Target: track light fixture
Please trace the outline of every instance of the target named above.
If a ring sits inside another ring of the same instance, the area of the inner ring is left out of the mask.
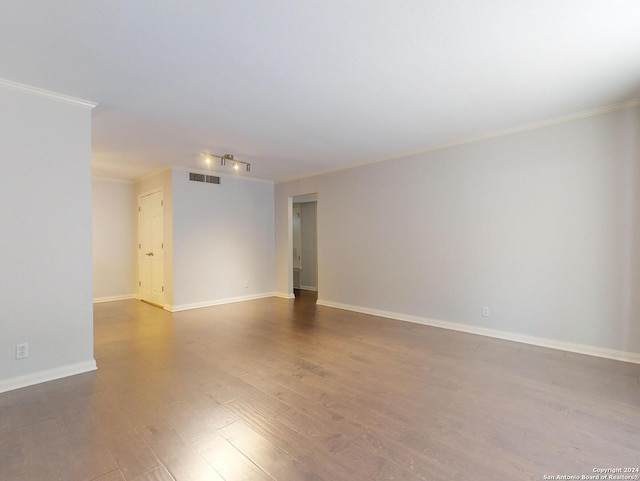
[[[225,166],[227,161],[231,161],[234,169],[239,171],[240,164],[244,165],[247,172],[250,172],[251,164],[247,162],[235,159],[232,154],[227,154],[219,155],[206,152],[202,152],[201,154],[205,159],[206,165],[211,165],[213,158],[219,158],[221,166]]]

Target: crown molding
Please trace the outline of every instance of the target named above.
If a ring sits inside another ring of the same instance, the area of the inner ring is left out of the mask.
[[[92,102],[43,89],[42,89],[19,83],[0,78],[0,87],[6,89],[50,99],[51,100],[59,101],[76,106],[92,110],[99,104]]]
[[[315,172],[286,178],[274,182],[279,184],[342,171],[387,161],[402,159],[454,147],[518,133],[542,128],[553,125],[565,123],[585,118],[596,116],[640,106],[640,98],[581,111],[552,118],[479,134],[444,143],[436,144],[425,149],[400,153],[389,157],[379,158]]]
[[[169,166],[167,167],[163,167],[159,169],[143,175],[133,180],[134,183],[138,183],[143,182],[149,179],[164,173],[166,172],[170,172],[173,168]]]

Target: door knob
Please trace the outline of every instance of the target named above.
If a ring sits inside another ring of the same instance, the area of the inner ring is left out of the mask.
[[[148,256],[153,256],[154,255],[153,252],[149,252],[145,254]]]

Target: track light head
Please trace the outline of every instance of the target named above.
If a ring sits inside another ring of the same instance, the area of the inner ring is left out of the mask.
[[[205,163],[210,166],[214,157],[220,159],[221,166],[225,166],[227,161],[231,161],[233,166],[234,170],[238,171],[242,163],[245,167],[247,172],[250,172],[250,163],[240,160],[236,160],[232,154],[227,154],[219,155],[206,152],[202,152],[201,155],[203,155],[205,159]]]

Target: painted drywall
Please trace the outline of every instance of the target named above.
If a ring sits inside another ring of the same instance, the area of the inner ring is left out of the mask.
[[[222,176],[220,185],[188,181],[188,171],[175,168],[172,173],[173,209],[173,310],[177,310],[270,295],[274,289],[274,187],[272,183],[251,181],[231,176]]]
[[[0,318],[0,392],[94,369],[93,344],[91,209],[91,112],[89,106],[80,106],[40,91],[29,93],[29,87],[12,90],[0,87],[0,160],[3,172],[0,179],[0,224],[3,230],[0,239],[0,296],[2,307]],[[16,343],[29,343],[29,358],[16,360]]]
[[[625,353],[640,353],[640,110],[636,107],[399,159],[288,182],[276,185],[276,291],[291,292],[288,224],[290,197],[309,192],[318,192],[318,275],[319,303],[434,324],[441,323],[472,331],[494,332]],[[490,306],[490,317],[481,317],[482,305]]]
[[[136,183],[136,205],[135,209],[136,215],[136,225],[134,245],[137,249],[138,243],[137,230],[137,209],[139,197],[158,191],[163,191],[163,199],[164,211],[163,215],[164,233],[164,290],[165,296],[164,303],[164,307],[167,308],[173,304],[173,211],[172,180],[172,172],[170,168],[166,168],[153,174],[144,177]],[[135,268],[136,276],[136,281],[138,278],[137,256]]]
[[[136,250],[137,224],[136,208],[137,204],[136,188],[134,183],[95,178],[92,180],[93,288],[94,303],[135,297],[137,292],[136,270],[137,254]]]
[[[303,267],[300,271],[300,287],[309,290],[317,290],[317,269],[316,214],[316,202],[305,202],[300,204],[301,208],[301,248],[303,263]]]

